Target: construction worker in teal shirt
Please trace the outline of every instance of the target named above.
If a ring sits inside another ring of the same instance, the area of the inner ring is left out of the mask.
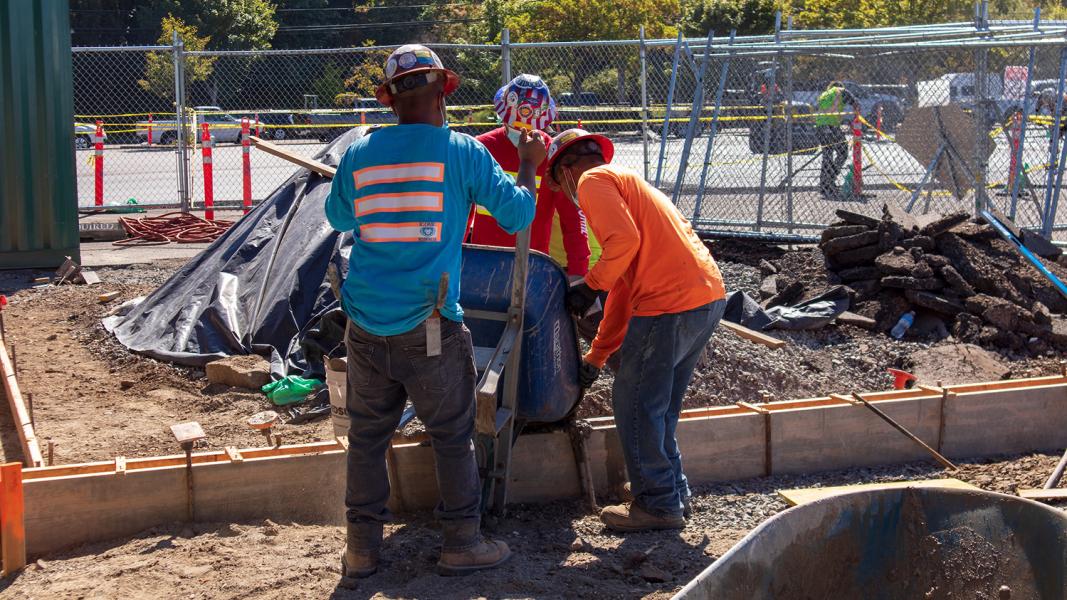
[[[847,158],[847,138],[841,126],[844,121],[846,103],[853,108],[858,104],[856,98],[839,81],[832,81],[817,100],[815,121],[817,138],[822,149],[822,160],[820,176],[820,193],[825,198],[836,200],[839,196],[836,180]]]
[[[459,76],[444,67],[434,52],[420,45],[406,45],[394,51],[385,64],[386,79],[377,90],[377,99],[397,113],[399,125],[380,129],[355,141],[342,157],[324,210],[331,226],[353,236],[347,276],[342,289],[342,305],[350,320],[346,341],[348,361],[346,404],[350,419],[346,498],[347,542],[341,565],[346,578],[366,577],[377,571],[385,521],[392,518],[386,506],[390,493],[384,456],[408,398],[431,438],[441,499],[435,512],[442,525],[443,545],[438,568],[444,575],[460,574],[501,564],[511,556],[507,544],[482,538],[480,531],[480,486],[473,446],[476,371],[470,332],[463,324],[460,304],[461,246],[470,209],[477,203],[489,209],[503,229],[512,234],[529,226],[534,216],[535,170],[547,155],[543,141],[523,135],[518,145],[519,164],[517,181],[505,174],[485,148],[469,136],[447,129],[444,99],[459,86]]]

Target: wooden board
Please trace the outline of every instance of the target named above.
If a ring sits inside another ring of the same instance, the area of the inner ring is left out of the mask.
[[[1067,489],[1058,488],[1052,489],[1021,489],[1017,490],[1017,494],[1022,498],[1039,501],[1067,501]]]
[[[785,346],[787,342],[742,326],[736,323],[725,320],[721,320],[720,325],[736,334],[744,339],[775,349]]]
[[[942,453],[950,457],[964,457],[1043,450],[1061,451],[1067,444],[1067,386],[1059,384],[1045,386],[960,393],[949,398],[945,406],[945,425]],[[957,386],[950,386],[950,390],[957,391]]]
[[[977,486],[953,478],[943,479],[893,482],[812,488],[802,488],[779,490],[777,494],[791,506],[803,504],[829,497],[852,492],[915,487],[925,488],[930,487],[943,487],[956,489],[981,490]]]
[[[25,505],[23,496],[24,490],[21,475],[21,465],[17,462],[0,465],[0,564],[5,577],[25,567],[27,555],[25,523],[24,522]]]
[[[318,161],[299,155],[274,144],[261,139],[255,136],[250,136],[249,139],[255,146],[261,150],[319,174],[327,178],[332,179],[336,173],[336,169]]]
[[[846,468],[900,463],[929,459],[926,451],[863,406],[840,403],[824,407],[775,410],[770,413],[773,474],[805,473]],[[930,445],[936,447],[940,421],[940,397],[879,401],[878,408]]]
[[[8,355],[3,339],[0,339],[0,376],[3,380],[4,393],[7,399],[11,417],[17,431],[22,448],[24,464],[30,467],[41,467],[44,463],[39,444],[35,435],[31,418],[22,397],[16,378],[14,367]]]
[[[825,399],[789,403],[790,409],[762,403],[769,416],[736,405],[709,413],[717,416],[690,416],[679,422],[678,433],[686,471],[693,483],[749,478],[763,474],[767,435],[765,423],[770,422],[774,471],[807,472],[927,458],[924,451],[865,409]],[[116,461],[23,470],[28,553],[32,556],[81,544],[131,535],[147,528],[186,518],[186,481],[183,455],[127,459],[125,471],[116,472]],[[344,446],[334,440],[272,448],[239,449],[241,461],[232,460],[233,453],[219,450],[193,454],[195,514],[203,521],[246,521],[266,518],[296,522],[342,523],[346,460]],[[979,440],[997,440],[997,431],[1012,427],[1008,440],[1016,452],[1042,448],[1060,416],[1047,414],[1048,409],[1065,412],[1056,399],[1067,396],[1067,383],[1048,384],[1044,378],[1035,386],[958,394],[958,411],[950,413],[946,428],[959,427],[950,419],[964,419]],[[541,502],[581,496],[573,452],[565,432],[527,434],[519,438],[513,461],[510,502]],[[394,445],[390,453],[391,506],[403,510],[429,509],[438,501],[431,447],[418,443]],[[599,494],[610,493],[627,478],[617,433],[611,420],[599,420],[588,442],[594,483]],[[906,397],[916,391],[889,392],[877,405],[929,443],[935,440],[940,421],[940,395]],[[1005,424],[1004,406],[1012,407],[1011,421]],[[954,442],[963,449],[969,441],[961,439]],[[993,442],[991,454],[1003,452]]]

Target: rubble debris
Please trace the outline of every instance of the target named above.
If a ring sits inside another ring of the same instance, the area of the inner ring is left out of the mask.
[[[842,210],[836,211],[840,221],[832,224],[824,232],[819,246],[825,257],[828,282],[840,281],[848,286],[853,303],[851,310],[877,331],[887,332],[905,312],[916,311],[919,319],[925,318],[935,326],[913,330],[909,336],[952,334],[958,341],[1026,352],[1037,355],[1053,350],[1067,350],[1067,301],[1041,273],[1021,257],[990,226],[963,213],[914,217],[894,207],[884,206],[881,219]],[[1067,272],[1058,260],[1047,265],[1058,277],[1067,278]]]
[[[777,275],[772,274],[764,278],[764,279],[761,283],[759,291],[760,299],[762,300],[770,298],[778,294]]]
[[[778,273],[778,269],[771,263],[765,259],[760,259],[759,266],[760,272],[763,277],[767,277]]]
[[[208,382],[235,387],[257,390],[271,382],[270,369],[270,363],[265,359],[257,355],[236,355],[207,363],[205,370]]]
[[[805,289],[804,283],[797,281],[793,281],[787,285],[775,295],[766,301],[764,307],[768,308],[779,305],[790,305],[802,295]]]
[[[98,301],[103,304],[111,301],[115,299],[120,296],[121,292],[117,291],[108,292],[102,293],[98,296]]]

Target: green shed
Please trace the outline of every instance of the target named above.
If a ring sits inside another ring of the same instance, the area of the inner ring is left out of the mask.
[[[71,39],[68,0],[0,0],[0,269],[58,266],[67,255],[80,262],[74,149]]]

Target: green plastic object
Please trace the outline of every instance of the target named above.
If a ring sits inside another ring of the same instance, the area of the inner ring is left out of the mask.
[[[261,389],[275,405],[282,406],[302,402],[307,396],[325,384],[321,380],[292,375],[265,385]]]

